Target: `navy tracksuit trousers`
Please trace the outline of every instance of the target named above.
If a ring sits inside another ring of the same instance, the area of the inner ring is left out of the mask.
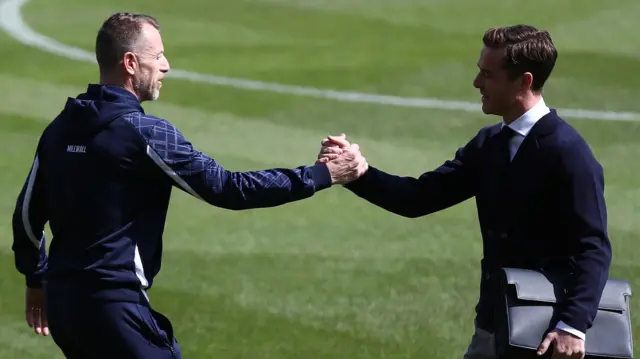
[[[89,300],[83,296],[73,296],[58,290],[47,289],[47,317],[52,338],[68,359],[181,359],[180,347],[174,336],[171,323],[165,316],[153,310],[145,300],[138,303],[100,300],[96,299]]]

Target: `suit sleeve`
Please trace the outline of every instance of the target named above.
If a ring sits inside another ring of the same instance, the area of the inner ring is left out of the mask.
[[[48,219],[47,208],[45,201],[45,190],[39,164],[38,156],[36,155],[32,167],[17,199],[12,221],[13,235],[12,249],[14,253],[15,263],[17,270],[24,275],[28,287],[37,288],[42,286],[43,277],[47,269],[48,259],[47,254],[44,227]]]
[[[607,231],[607,212],[604,195],[604,176],[602,167],[595,158],[586,142],[580,140],[563,153],[563,166],[565,185],[565,192],[569,197],[569,206],[568,227],[570,239],[570,251],[575,260],[576,266],[574,279],[568,289],[564,309],[560,315],[560,321],[584,333],[591,327],[597,312],[600,299],[609,276],[609,270],[612,259],[612,250]]]
[[[311,197],[317,192],[331,186],[331,177],[326,165],[301,166],[292,169],[278,168],[254,171],[236,172],[227,170],[215,160],[195,148],[174,125],[165,120],[159,120],[146,135],[147,154],[155,164],[174,181],[175,186],[197,198],[217,207],[233,210],[241,210],[272,207]]]
[[[454,158],[446,161],[436,169],[423,173],[417,178],[390,174],[371,166],[362,178],[344,186],[358,196],[379,207],[398,215],[410,218],[415,218],[426,215],[445,209],[462,202],[474,196],[476,192],[475,173],[473,162],[475,146],[473,140],[465,146],[458,149],[455,154]]]

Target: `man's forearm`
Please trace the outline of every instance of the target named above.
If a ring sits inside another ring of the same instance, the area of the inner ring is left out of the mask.
[[[564,150],[562,159],[564,171],[563,181],[566,185],[564,192],[569,203],[566,224],[568,239],[567,247],[575,262],[573,279],[567,289],[566,301],[564,307],[558,319],[581,332],[586,332],[591,326],[598,310],[599,303],[605,286],[609,276],[609,270],[612,258],[612,248],[607,232],[607,212],[604,194],[604,175],[602,166],[597,162],[585,141],[578,139]]]
[[[12,249],[14,253],[15,265],[18,271],[25,276],[27,287],[40,287],[47,268],[47,255],[44,228],[47,218],[44,189],[39,171],[39,161],[37,155],[31,170],[17,199],[12,219],[13,240]]]
[[[398,176],[386,173],[376,168],[370,166],[368,171],[359,179],[345,186],[355,194],[375,205],[393,213],[406,217],[414,218],[430,214],[450,207],[472,197],[475,193],[475,179],[471,165],[465,162],[464,149],[462,148],[457,151],[454,159],[447,161],[433,171],[425,172],[417,178]]]
[[[311,166],[302,166],[292,169],[286,169],[282,168],[247,172],[234,172],[216,169],[216,165],[212,163],[210,168],[206,169],[196,178],[186,176],[186,182],[196,195],[208,203],[221,208],[236,210],[273,207],[311,197],[318,191],[331,187],[331,178],[326,166],[322,164]]]
[[[576,268],[573,279],[567,289],[567,294],[565,304],[558,319],[571,327],[584,333],[590,328],[597,313],[601,297],[605,286],[609,276],[609,269],[611,258],[611,251],[609,246],[605,244],[609,242],[595,237],[586,238],[581,241],[584,247],[590,247],[580,254],[576,256]]]
[[[197,198],[217,207],[234,210],[272,207],[310,197],[315,193],[331,186],[331,176],[325,163],[311,166],[300,166],[292,169],[278,168],[256,171],[237,172],[227,170],[215,160],[194,147],[173,124],[168,121],[145,115],[131,122],[145,141],[145,151],[155,167],[159,168],[175,186]]]
[[[421,200],[422,196],[418,178],[402,177],[389,174],[370,166],[366,174],[355,181],[344,186],[358,196],[379,207],[401,216],[412,218],[418,217],[429,212],[429,203]]]

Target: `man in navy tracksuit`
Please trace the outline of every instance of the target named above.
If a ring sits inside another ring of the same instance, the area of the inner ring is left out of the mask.
[[[169,320],[152,309],[146,292],[160,268],[163,230],[171,191],[174,186],[212,205],[233,210],[272,207],[307,198],[333,184],[345,184],[363,174],[368,165],[355,145],[342,156],[335,156],[332,161],[293,169],[275,169],[243,173],[227,171],[207,155],[197,151],[170,122],[145,113],[140,102],[158,99],[162,77],[169,69],[156,19],[142,14],[117,13],[110,17],[101,27],[96,42],[96,54],[100,69],[100,84],[89,85],[87,91],[76,98],[69,98],[61,112],[42,134],[31,170],[18,199],[13,219],[15,260],[17,269],[26,277],[26,315],[28,323],[40,334],[50,335],[68,358],[155,358],[180,358],[181,354]],[[53,237],[47,254],[43,228],[49,222]]]

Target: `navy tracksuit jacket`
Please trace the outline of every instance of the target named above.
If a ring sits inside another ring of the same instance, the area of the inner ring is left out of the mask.
[[[150,288],[161,266],[162,237],[171,191],[174,186],[214,206],[234,210],[271,207],[311,197],[316,192],[331,186],[331,179],[326,165],[301,166],[294,169],[274,169],[251,172],[233,172],[226,170],[213,159],[198,151],[169,121],[146,114],[135,96],[119,86],[93,84],[76,98],[69,98],[61,112],[44,131],[39,141],[33,165],[18,199],[13,219],[15,263],[17,268],[26,278],[27,286],[38,287],[45,279],[47,287],[72,289],[76,292],[112,301],[139,302],[146,289]],[[47,257],[43,228],[48,221],[53,235]]]

